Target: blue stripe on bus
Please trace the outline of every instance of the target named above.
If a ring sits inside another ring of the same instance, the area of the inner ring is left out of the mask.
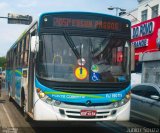
[[[81,103],[86,103],[87,99],[88,100],[92,101],[92,103],[107,103],[119,101],[123,99],[130,90],[131,88],[130,84],[128,87],[121,91],[113,93],[103,94],[85,94],[69,93],[65,92],[57,91],[53,88],[49,88],[43,85],[42,85],[36,78],[35,83],[36,88],[40,88],[42,92],[43,92],[51,98],[55,100],[61,101],[64,102]]]

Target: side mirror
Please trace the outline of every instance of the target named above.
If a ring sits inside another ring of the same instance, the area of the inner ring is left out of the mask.
[[[151,99],[158,100],[160,100],[160,97],[156,95],[151,95],[151,97],[150,95]]]
[[[35,53],[39,51],[39,37],[37,36],[32,36],[31,39],[31,52]]]

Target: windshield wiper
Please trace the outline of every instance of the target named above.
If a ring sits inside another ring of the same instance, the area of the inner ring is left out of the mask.
[[[79,59],[81,58],[79,53],[72,39],[69,34],[65,31],[63,32],[64,34],[64,36],[67,42],[74,53],[78,60]]]

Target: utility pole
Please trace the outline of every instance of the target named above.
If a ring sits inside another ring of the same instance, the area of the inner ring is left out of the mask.
[[[125,12],[126,10],[127,9],[123,9],[119,7],[112,7],[112,6],[108,8],[108,10],[112,10],[116,9],[116,16],[118,16],[118,10],[122,11],[120,12]]]

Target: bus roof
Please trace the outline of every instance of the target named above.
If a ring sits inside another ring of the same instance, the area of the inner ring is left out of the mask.
[[[62,13],[66,14],[64,13],[69,14],[69,13],[74,14],[83,14],[81,13],[85,14],[98,15],[100,15],[104,17],[108,17],[121,20],[122,21],[129,23],[131,23],[130,20],[117,16],[115,16],[107,14],[102,13],[90,12],[89,12],[75,11],[65,11],[61,12],[50,12],[42,13],[39,18],[39,22],[41,20],[42,16],[46,15],[55,14],[64,14]]]
[[[75,11],[65,11],[61,12],[50,12],[42,13],[39,18],[39,22],[41,20],[42,16],[52,14],[64,14],[62,13],[66,14],[64,13],[68,14],[72,13],[70,14],[83,14],[81,13],[85,14],[96,15],[100,15],[104,17],[109,17],[114,19],[118,19],[124,22],[126,22],[130,24],[131,22],[127,19],[122,18],[120,17],[107,14],[93,12],[89,12]],[[10,48],[8,51],[11,51],[9,50],[13,48],[16,47],[17,43],[18,42],[23,38],[24,34],[26,34],[32,27],[34,25],[38,22],[36,20],[35,22],[32,23],[31,26],[24,31],[15,42]],[[38,23],[38,27],[39,27],[39,23]]]

